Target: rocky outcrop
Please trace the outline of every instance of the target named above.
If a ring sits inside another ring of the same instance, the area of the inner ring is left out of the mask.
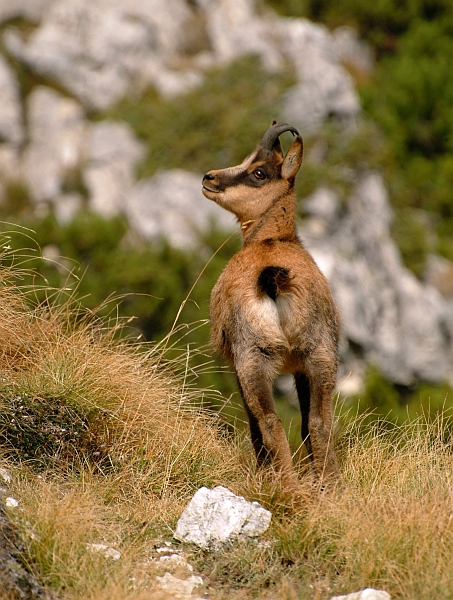
[[[210,221],[227,230],[235,228],[235,220],[233,215],[224,211],[219,211],[215,203],[207,202],[200,192],[201,184],[201,175],[192,174],[182,170],[174,170],[157,173],[154,177],[141,180],[130,190],[125,200],[124,210],[133,228],[144,238],[148,240],[154,240],[166,237],[174,247],[185,248],[190,247],[203,231],[205,231]]]
[[[24,41],[16,30],[10,29],[5,32],[4,41],[8,49],[15,57],[31,67],[43,76],[56,81],[88,107],[100,109],[106,108],[125,95],[133,88],[137,90],[148,84],[154,84],[161,92],[179,91],[199,82],[199,76],[191,71],[178,71],[170,69],[169,65],[176,59],[179,41],[183,36],[183,28],[190,14],[189,4],[182,0],[169,0],[164,3],[159,0],[151,0],[145,3],[138,0],[131,0],[125,3],[120,0],[55,0],[45,14],[39,27]]]
[[[82,160],[84,140],[87,126],[83,109],[77,101],[66,97],[45,86],[40,86],[35,88],[28,98],[27,113],[29,142],[23,154],[22,162],[23,168],[23,177],[28,189],[30,197],[35,203],[48,202],[57,203],[63,192],[63,183],[67,174],[77,170]]]
[[[345,386],[359,384],[357,354],[368,362],[374,363],[388,379],[407,386],[417,380],[438,381],[452,376],[453,355],[451,342],[453,335],[449,306],[435,288],[421,282],[404,267],[399,253],[390,235],[392,216],[384,183],[380,174],[366,171],[360,174],[341,216],[339,204],[332,189],[320,188],[304,205],[311,217],[301,231],[301,237],[330,281],[342,314],[343,323],[342,370],[345,377],[352,373],[352,381],[346,382]]]
[[[8,510],[18,510],[19,503],[12,497],[6,497],[12,479],[9,471],[2,467],[0,471],[0,598],[28,600],[57,600],[56,596],[40,584],[30,571],[23,566],[26,553],[26,548],[21,538],[21,534],[9,517]]]
[[[184,92],[202,82],[206,68],[225,65],[249,53],[258,54],[264,67],[277,72],[285,63],[293,65],[296,81],[285,96],[280,112],[306,135],[315,135],[327,118],[336,118],[349,130],[360,116],[360,104],[350,72],[369,74],[374,57],[351,28],[343,27],[331,32],[304,19],[279,18],[270,9],[257,11],[253,0],[151,0],[145,3],[138,0],[37,0],[33,2],[0,0],[0,22],[21,17],[34,25],[25,31],[11,25],[4,29],[2,41],[9,54],[45,79],[49,85],[36,85],[23,103],[19,82],[10,64],[0,53],[0,202],[6,185],[21,181],[38,211],[51,206],[60,222],[68,222],[81,206],[108,216],[125,214],[135,234],[148,241],[164,237],[180,248],[192,247],[213,220],[224,229],[236,228],[233,217],[204,199],[200,190],[201,175],[178,170],[157,172],[153,177],[137,181],[136,169],[146,149],[126,123],[106,121],[94,122],[88,118],[92,110],[107,108],[124,96],[138,93],[150,84],[164,97]],[[330,280],[343,315],[342,386],[344,394],[361,390],[366,361],[374,363],[391,380],[406,386],[419,379],[431,381],[453,380],[453,319],[450,266],[434,258],[429,263],[425,282],[418,281],[404,266],[389,233],[392,216],[384,183],[379,173],[354,171],[347,176],[353,183],[353,191],[341,204],[334,189],[323,186],[303,202],[308,218],[301,228],[301,236]]]
[[[335,42],[325,26],[317,25],[303,19],[285,19],[279,23],[283,49],[295,68],[298,83],[288,91],[283,108],[284,119],[291,123],[298,123],[302,131],[309,133],[317,131],[328,116],[335,116],[349,127],[353,125],[360,110],[360,103],[352,78],[340,62],[339,57],[335,52]]]
[[[110,217],[124,212],[126,195],[132,188],[135,182],[135,171],[138,161],[143,157],[145,150],[143,144],[138,141],[128,124],[124,123],[110,122],[105,120],[90,126],[86,140],[85,153],[85,164],[83,168],[83,179],[88,191],[90,208],[106,217]]]

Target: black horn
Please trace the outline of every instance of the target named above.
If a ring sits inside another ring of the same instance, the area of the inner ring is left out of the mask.
[[[293,135],[300,135],[297,129],[285,123],[274,123],[266,132],[263,137],[260,144],[262,150],[266,152],[271,152],[276,141],[281,134],[289,130]]]

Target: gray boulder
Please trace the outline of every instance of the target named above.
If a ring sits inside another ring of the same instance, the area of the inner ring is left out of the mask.
[[[335,220],[335,192],[321,189],[305,203],[312,217],[300,232],[307,247],[329,280],[341,311],[345,339],[342,346],[343,370],[355,372],[357,347],[367,362],[374,363],[386,377],[397,383],[410,384],[418,379],[436,382],[446,379],[453,379],[453,361],[451,341],[453,334],[445,301],[434,287],[420,282],[403,264],[397,248],[390,235],[390,227],[392,216],[385,187],[381,175],[375,172],[364,172],[359,177],[342,217]],[[354,352],[349,348],[354,345]]]
[[[188,4],[182,0],[169,0],[165,3],[155,0],[144,3],[139,0],[131,0],[125,3],[120,0],[56,0],[45,15],[40,26],[25,41],[18,31],[10,29],[5,32],[4,42],[11,53],[42,75],[57,81],[87,106],[99,109],[106,109],[133,89],[137,91],[147,84],[154,83],[165,92],[180,91],[188,86],[199,83],[200,77],[189,70],[184,72],[173,71],[168,67],[177,52],[179,40],[183,35],[184,24],[190,14]]]
[[[131,224],[132,228],[147,240],[154,240],[164,237],[174,246],[180,248],[186,248],[195,245],[201,233],[207,230],[210,223],[215,223],[222,228],[229,230],[234,228],[235,220],[233,216],[204,198],[201,191],[201,184],[202,176],[175,169],[175,170],[159,172],[153,177],[139,181],[126,196],[123,209]]]
[[[24,138],[24,129],[22,109],[18,82],[14,73],[3,56],[0,53],[0,143],[5,142],[16,145],[21,143]]]
[[[175,534],[175,538],[181,541],[194,543],[203,548],[219,548],[225,543],[234,541],[239,537],[256,537],[265,532],[269,526],[272,514],[256,502],[248,502],[243,497],[235,495],[227,489],[221,486],[217,486],[211,490],[205,487],[199,489],[183,512],[178,522]]]
[[[105,120],[90,126],[86,140],[85,153],[85,165],[83,171],[83,179],[89,194],[89,206],[92,210],[101,214],[106,217],[114,216],[124,211],[126,196],[135,183],[135,171],[138,161],[144,156],[145,150],[143,144],[137,140],[129,125],[125,123],[112,122]]]
[[[374,54],[370,46],[359,39],[358,33],[354,28],[347,26],[341,26],[332,31],[332,37],[334,52],[340,62],[362,76],[370,75],[374,67]]]
[[[33,23],[39,22],[42,17],[55,0],[0,0],[0,23],[17,18],[22,18]]]
[[[205,13],[206,27],[214,57],[214,62],[218,64],[225,64],[247,54],[255,54],[261,57],[263,66],[271,70],[279,70],[283,65],[283,58],[278,47],[275,31],[276,17],[271,14],[263,16],[256,13],[254,0],[197,0]]]
[[[298,83],[287,92],[283,107],[283,116],[288,122],[297,124],[305,134],[316,132],[327,117],[334,115],[348,127],[353,126],[360,111],[360,103],[353,79],[340,62],[334,39],[325,26],[315,24],[305,19],[280,19],[277,25],[282,44],[282,50],[295,67]]]
[[[23,154],[22,161],[23,176],[31,199],[35,202],[56,201],[62,193],[63,183],[67,174],[77,171],[82,160],[87,123],[83,109],[76,100],[63,96],[59,93],[45,86],[38,86],[33,90],[28,99],[28,107],[27,114],[29,143]]]

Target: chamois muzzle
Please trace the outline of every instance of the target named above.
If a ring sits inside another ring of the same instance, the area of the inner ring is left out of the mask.
[[[265,153],[271,153],[275,143],[279,136],[286,131],[290,131],[293,135],[293,136],[300,135],[297,129],[285,123],[275,123],[266,131],[262,139],[260,144],[261,150]]]
[[[202,185],[203,189],[210,192],[214,192],[218,191],[215,184],[211,185],[212,186],[206,185],[205,181],[206,182],[213,182],[216,178],[215,176],[209,173],[207,173],[203,176]]]

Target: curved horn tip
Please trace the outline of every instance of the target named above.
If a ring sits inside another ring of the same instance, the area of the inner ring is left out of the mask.
[[[291,132],[293,136],[300,136],[300,134],[296,128],[286,123],[276,123],[274,120],[273,123],[265,133],[261,141],[261,146],[263,150],[271,150],[275,142],[279,136],[283,133],[287,131]]]

